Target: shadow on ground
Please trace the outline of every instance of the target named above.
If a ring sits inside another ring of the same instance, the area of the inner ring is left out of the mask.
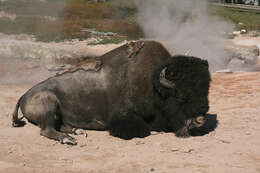
[[[191,135],[194,136],[203,136],[207,134],[208,134],[216,129],[218,125],[217,114],[207,114],[206,117],[206,121],[204,125],[199,128],[191,130]]]

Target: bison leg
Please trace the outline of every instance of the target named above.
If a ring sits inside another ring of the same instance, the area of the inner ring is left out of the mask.
[[[175,135],[178,137],[185,137],[183,138],[188,137],[190,136],[189,129],[189,125],[191,124],[191,120],[189,119],[185,121],[184,125],[175,132]]]
[[[59,111],[59,105],[60,107],[59,101],[56,96],[56,95],[51,92],[47,91],[40,91],[42,92],[38,92],[33,95],[29,96],[26,97],[25,104],[21,107],[25,117],[31,122],[40,126],[41,130],[41,135],[47,137],[51,139],[57,140],[63,143],[75,145],[76,144],[76,140],[68,135],[64,133],[58,132],[56,129],[60,122],[61,121]]]
[[[180,128],[175,132],[176,136],[181,137],[189,137],[191,134],[191,130],[195,128],[201,127],[205,122],[205,118],[203,116],[199,116],[196,118],[190,118],[184,121],[184,122],[181,128]]]
[[[50,113],[48,113],[42,117],[40,126],[41,128],[41,135],[49,138],[52,139],[60,141],[63,144],[76,145],[77,143],[77,141],[72,137],[64,133],[63,133],[56,131],[55,126],[56,121],[55,120],[55,116],[57,115]]]
[[[140,117],[134,113],[128,113],[125,115],[114,116],[110,121],[108,127],[110,134],[113,136],[128,140],[134,138],[134,137],[138,137],[142,138],[150,135],[150,130],[148,124]]]
[[[87,133],[86,130],[82,129],[74,128],[70,126],[62,125],[60,128],[60,132],[73,134],[76,135],[86,135],[87,137]]]
[[[65,133],[73,134],[73,128],[69,126],[63,125],[62,124],[59,130],[60,132]]]
[[[191,119],[188,119],[185,113],[180,109],[181,110],[176,111],[174,114],[174,116],[172,116],[169,122],[170,124],[170,126],[177,137],[189,137],[190,135],[189,131],[190,129],[189,127],[192,122]]]

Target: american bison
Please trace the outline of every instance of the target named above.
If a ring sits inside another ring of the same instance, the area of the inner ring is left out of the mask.
[[[153,41],[139,41],[126,44],[102,56],[97,60],[96,67],[85,69],[81,66],[50,78],[36,85],[30,89],[19,99],[12,117],[13,126],[17,127],[21,125],[21,118],[18,118],[18,111],[19,107],[27,120],[39,126],[41,130],[41,135],[64,143],[73,145],[77,143],[75,139],[67,134],[75,132],[75,129],[100,130],[108,130],[111,135],[125,139],[131,139],[135,137],[145,137],[149,135],[151,131],[161,131],[174,132],[176,136],[185,137],[190,136],[190,130],[202,126],[205,121],[205,115],[209,109],[208,102],[208,93],[210,81],[210,75],[207,61],[194,57],[180,55],[172,57],[164,47],[160,43]]]

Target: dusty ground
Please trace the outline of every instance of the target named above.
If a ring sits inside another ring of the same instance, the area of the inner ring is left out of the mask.
[[[30,85],[0,85],[0,107],[1,111],[0,132],[0,172],[10,173],[57,172],[77,172],[104,173],[127,172],[131,173],[136,172],[156,172],[160,173],[181,172],[200,172],[205,173],[209,172],[214,173],[224,172],[247,173],[260,173],[260,106],[260,73],[254,73],[217,74],[213,76],[210,93],[210,115],[213,120],[217,115],[218,126],[215,130],[203,136],[184,139],[175,137],[172,133],[167,133],[152,135],[143,139],[135,139],[128,141],[109,136],[107,132],[89,131],[87,139],[83,136],[75,136],[80,143],[73,147],[60,144],[39,135],[39,128],[27,123],[25,127],[21,128],[12,128],[10,123],[11,115],[17,100],[20,95],[30,88]]]
[[[40,136],[40,129],[29,123],[24,127],[20,128],[11,128],[11,115],[19,97],[35,83],[48,77],[51,74],[46,74],[44,70],[32,64],[22,63],[14,68],[10,62],[0,63],[0,108],[1,112],[0,117],[0,172],[7,173],[53,173],[120,173],[124,172],[129,173],[147,172],[170,173],[177,172],[188,173],[192,172],[211,173],[260,173],[260,72],[244,72],[229,74],[217,74],[212,76],[212,80],[209,99],[210,99],[210,109],[208,117],[210,123],[214,124],[214,120],[218,119],[218,125],[216,129],[203,136],[193,137],[185,139],[175,137],[172,133],[165,133],[152,135],[143,139],[134,139],[127,141],[110,136],[106,132],[88,131],[88,137],[80,136],[74,136],[78,141],[78,145],[73,147],[60,144],[57,142]],[[22,74],[26,77],[16,77]],[[36,73],[41,74],[37,77]]]

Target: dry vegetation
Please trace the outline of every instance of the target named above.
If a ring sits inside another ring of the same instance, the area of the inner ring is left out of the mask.
[[[226,20],[233,22],[234,24],[243,23],[243,29],[252,30],[256,30],[260,31],[260,14],[258,13],[245,11],[241,11],[234,9],[219,7],[211,7],[209,10],[212,15],[218,16],[223,19]],[[241,25],[236,25],[237,29],[241,29]]]
[[[44,41],[61,41],[65,39],[74,39],[72,38],[84,39],[90,37],[89,33],[81,32],[82,28],[94,28],[98,31],[105,32],[111,32],[118,33],[118,35],[113,37],[105,37],[102,43],[116,43],[126,39],[134,39],[142,37],[143,33],[136,20],[137,9],[131,1],[121,0],[111,0],[104,3],[92,3],[87,0],[46,0],[46,2],[35,0],[20,0],[18,1],[11,0],[7,1],[0,1],[0,10],[10,14],[16,14],[16,18],[14,21],[8,20],[4,18],[0,18],[0,32],[11,34],[27,33],[35,35],[37,40]],[[260,14],[235,11],[231,9],[212,7],[211,6],[210,11],[212,15],[216,15],[227,20],[229,20],[235,23],[241,22],[245,24],[247,30],[260,30]],[[51,20],[47,17],[52,17],[57,20]]]
[[[136,9],[132,6],[117,5],[117,4],[109,2],[103,3],[93,3],[83,0],[56,0],[45,3],[38,1],[26,0],[28,1],[10,1],[0,2],[0,11],[4,11],[11,14],[15,13],[17,16],[15,21],[4,20],[0,20],[0,32],[12,34],[25,33],[35,34],[37,39],[43,41],[58,41],[66,39],[77,38],[83,39],[89,37],[88,33],[81,32],[81,28],[94,28],[99,31],[104,32],[114,32],[119,34],[118,36],[112,39],[105,39],[114,42],[122,40],[121,36],[125,39],[134,39],[141,36],[142,32],[135,19]],[[42,16],[51,16],[56,18],[56,20],[49,20]]]

